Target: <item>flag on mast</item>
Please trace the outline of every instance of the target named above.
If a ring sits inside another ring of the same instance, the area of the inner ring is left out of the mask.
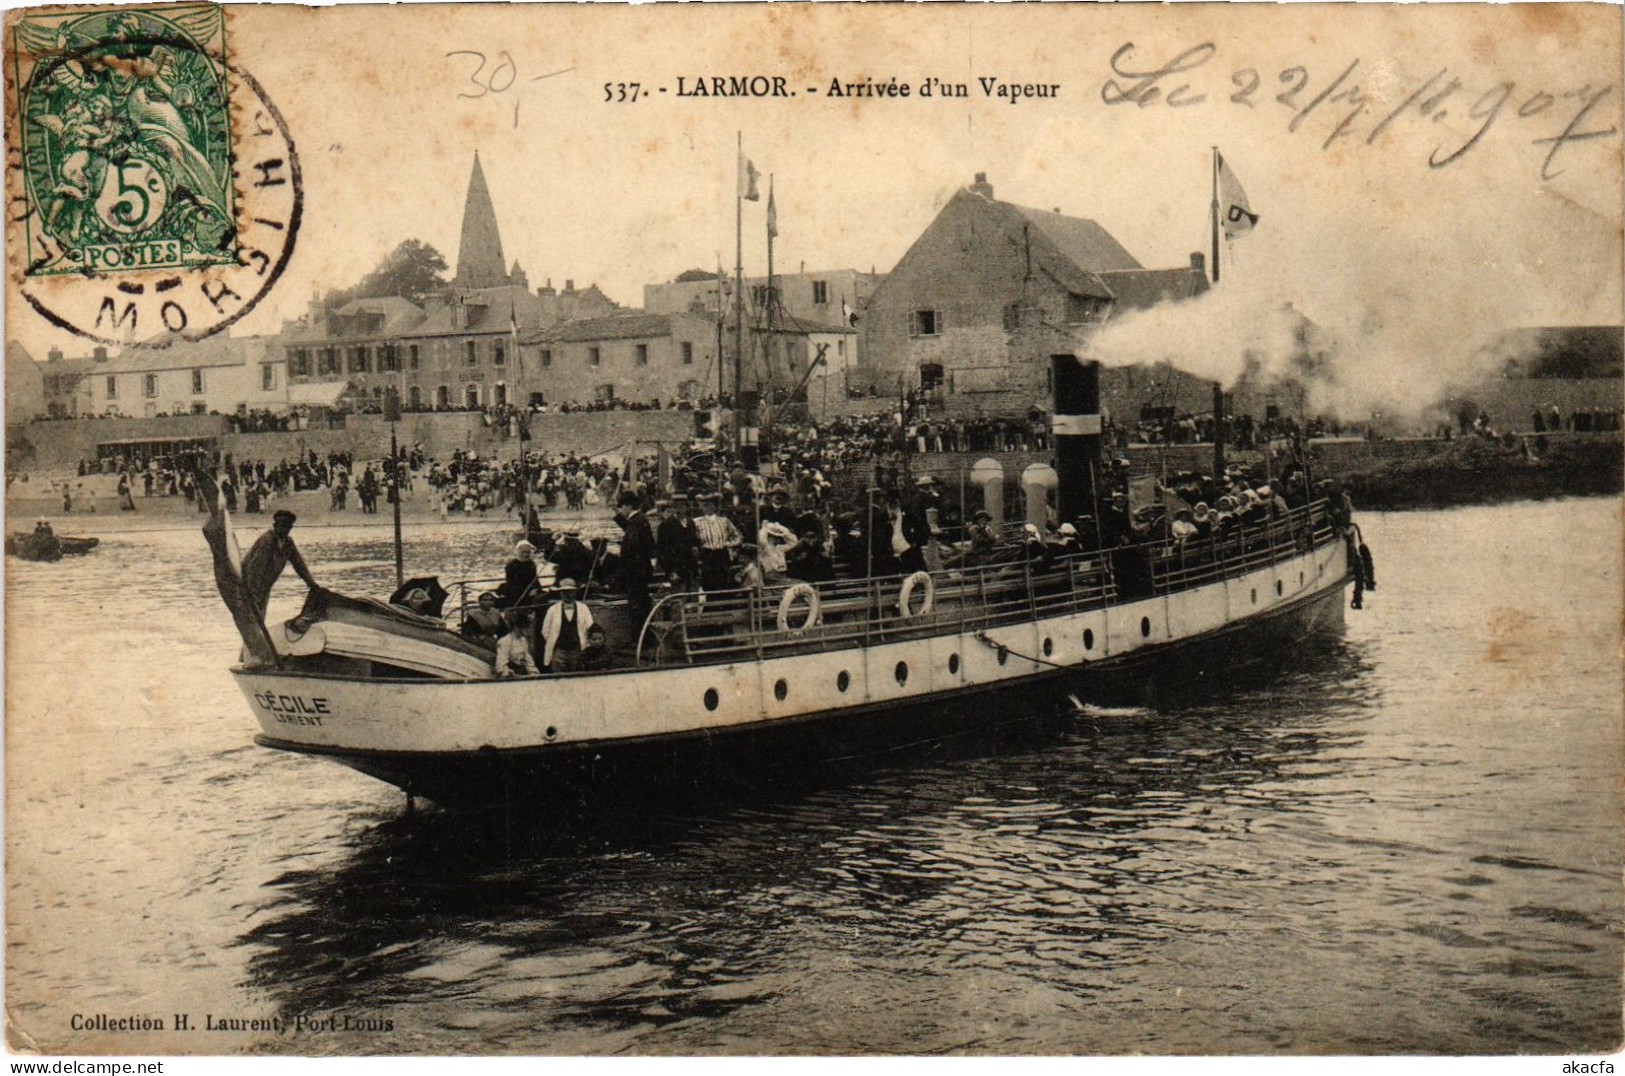
[[[1225,239],[1229,241],[1249,235],[1260,218],[1251,210],[1245,191],[1221,153],[1218,157],[1218,186],[1220,219]]]
[[[770,189],[766,213],[767,235],[769,239],[775,238],[778,234],[776,219],[776,206],[773,188],[770,182]]]
[[[758,188],[759,172],[752,162],[741,153],[739,157],[738,188],[738,195],[742,200],[759,201],[760,197]]]

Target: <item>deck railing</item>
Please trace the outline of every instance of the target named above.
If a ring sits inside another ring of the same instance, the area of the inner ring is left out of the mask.
[[[1256,571],[1343,539],[1324,502],[1317,502],[1268,521],[1227,532],[1222,538],[1166,540],[1054,558],[1030,557],[1019,547],[1001,547],[991,562],[948,567],[934,572],[835,580],[814,585],[790,583],[706,592],[673,592],[660,598],[636,633],[630,659],[637,666],[733,662],[791,653],[840,649],[957,631],[961,633],[1110,606],[1120,602],[1170,594]],[[501,580],[464,580],[451,585],[460,621],[479,592],[497,587]],[[553,600],[548,588],[540,588],[521,607],[538,608]],[[810,603],[802,586],[815,592],[818,617],[808,617]],[[793,589],[797,593],[781,622],[780,609]]]

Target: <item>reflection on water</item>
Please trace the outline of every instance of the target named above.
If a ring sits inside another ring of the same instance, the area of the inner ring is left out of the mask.
[[[247,748],[252,722],[221,669],[230,620],[192,591],[209,580],[189,537],[152,534],[112,543],[83,576],[12,578],[12,616],[49,615],[57,586],[129,583],[102,611],[63,609],[72,629],[108,641],[136,596],[161,647],[138,652],[110,645],[102,665],[36,677],[21,702],[63,696],[65,720],[21,706],[10,753],[9,995],[29,1022],[49,1030],[71,976],[89,974],[98,1004],[178,1009],[200,997],[249,1015],[344,1014],[393,1026],[339,1036],[255,1035],[231,1047],[290,1052],[799,1053],[1557,1052],[1604,1048],[1618,1038],[1621,956],[1617,502],[1600,501],[1370,518],[1364,527],[1378,554],[1381,588],[1348,630],[1265,679],[1144,709],[1058,714],[1058,729],[1017,749],[896,761],[844,783],[811,779],[770,796],[628,805],[549,817],[404,815],[398,793],[328,763]],[[317,577],[342,590],[385,591],[393,579],[386,543],[360,531],[304,538]],[[505,538],[448,530],[414,544],[449,580],[502,561]],[[119,875],[123,901],[109,910],[83,875]],[[49,662],[49,648],[31,635],[8,656]],[[48,751],[79,755],[64,771],[26,765]],[[1554,556],[1547,536],[1560,524],[1574,541]],[[179,677],[150,670],[157,652]]]

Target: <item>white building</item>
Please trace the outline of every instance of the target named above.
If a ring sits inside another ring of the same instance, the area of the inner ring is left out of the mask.
[[[93,413],[134,417],[210,413],[229,414],[244,410],[286,411],[288,406],[288,379],[283,349],[272,338],[215,336],[196,343],[173,338],[146,346],[129,348],[95,367],[89,379]]]

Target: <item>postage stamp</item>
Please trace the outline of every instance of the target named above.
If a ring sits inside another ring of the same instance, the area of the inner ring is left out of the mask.
[[[224,11],[213,3],[101,9],[42,9],[13,17],[6,40],[13,95],[8,104],[8,279],[32,308],[59,327],[105,344],[160,343],[173,337],[193,340],[219,332],[248,313],[275,282],[292,251],[302,210],[302,188],[293,137],[257,82],[229,60]]]
[[[207,6],[159,10],[133,9],[20,18],[13,30],[16,57],[31,64],[16,80],[21,128],[22,167],[30,201],[41,209],[27,220],[28,275],[233,263],[236,257],[230,153],[230,113],[224,66],[224,18],[218,7]]]

